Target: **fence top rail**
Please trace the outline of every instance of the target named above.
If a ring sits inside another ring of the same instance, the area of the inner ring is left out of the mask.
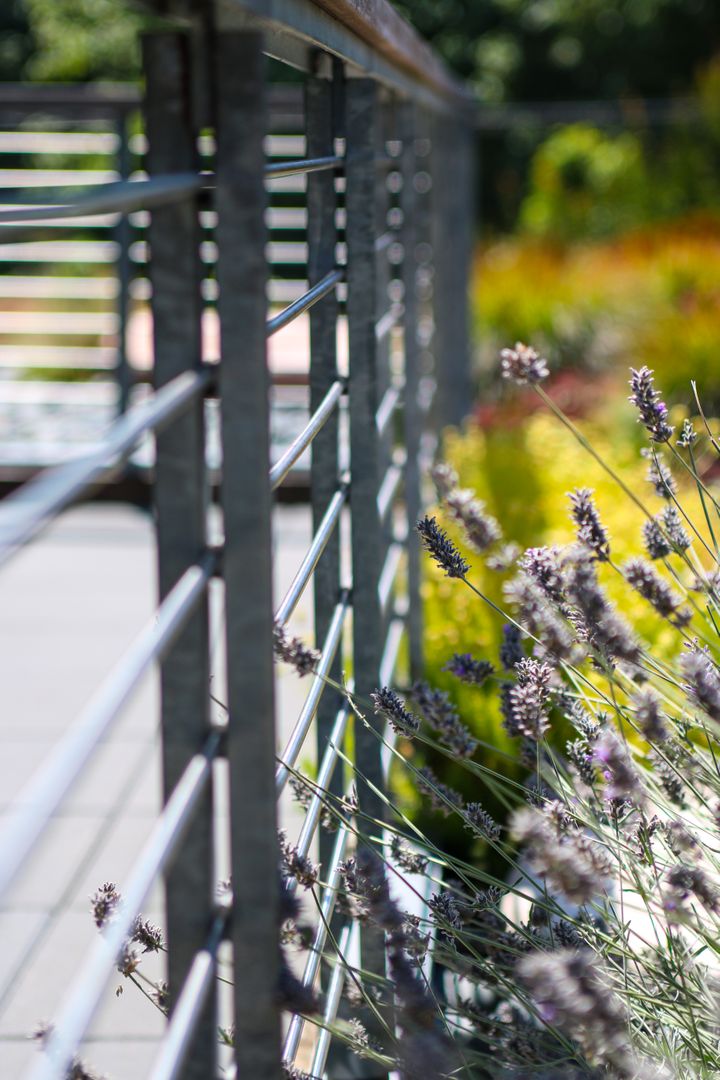
[[[474,100],[467,87],[450,73],[439,56],[386,0],[242,0],[219,0],[216,10],[219,30],[256,25],[268,32],[268,53],[308,71],[313,61],[311,54],[317,48],[347,62],[351,71],[377,78],[381,82],[436,107],[474,108]],[[153,4],[167,10],[169,0],[149,0]]]
[[[78,84],[56,83],[26,83],[0,82],[0,121],[5,120],[5,113],[38,111],[45,114],[71,118],[78,117],[82,119],[113,117],[136,108],[141,104],[140,88],[133,83],[92,83]]]

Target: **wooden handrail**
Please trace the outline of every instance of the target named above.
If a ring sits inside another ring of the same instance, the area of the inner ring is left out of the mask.
[[[461,81],[454,77],[434,50],[387,0],[313,0],[313,2],[390,62],[442,95],[470,102],[471,97]]]

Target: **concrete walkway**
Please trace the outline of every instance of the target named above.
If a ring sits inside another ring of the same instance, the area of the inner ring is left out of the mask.
[[[10,564],[0,579],[0,655],[3,661],[0,688],[0,812],[4,812],[23,785],[151,614],[155,605],[155,562],[150,518],[138,510],[123,506],[91,505],[72,510]],[[33,860],[0,906],[0,1073],[1,1080],[19,1079],[36,1052],[28,1037],[40,1021],[51,1019],[97,932],[89,912],[89,897],[104,880],[122,885],[159,809],[158,696],[155,676],[148,678],[124,713],[79,786],[57,816]],[[111,1080],[137,1080],[149,1070],[164,1020],[127,981],[120,997],[114,991],[124,981],[119,975],[110,985],[82,1054],[88,1065]],[[281,507],[276,520],[276,598],[281,598],[302,558],[310,538],[309,510],[304,507]],[[278,742],[283,743],[309,689],[290,672],[281,671],[278,680],[278,711],[283,720]],[[311,600],[305,596],[293,619],[292,630],[310,639],[312,632]],[[152,921],[163,922],[160,891],[155,889],[143,911]],[[297,835],[298,814],[285,804],[280,813],[292,836]],[[162,977],[162,964],[155,958],[142,963],[147,975]]]

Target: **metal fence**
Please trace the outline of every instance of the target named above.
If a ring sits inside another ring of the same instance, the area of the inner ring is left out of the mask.
[[[304,1024],[298,1015],[283,1023],[276,1005],[280,969],[277,798],[298,766],[303,747],[314,733],[319,768],[297,846],[306,855],[317,838],[322,866],[321,913],[302,979],[313,987],[331,947],[328,931],[351,825],[332,835],[319,826],[325,791],[341,797],[351,777],[342,760],[353,750],[361,819],[384,821],[387,770],[379,738],[353,722],[345,700],[330,683],[350,671],[359,701],[392,678],[406,638],[409,670],[423,666],[419,563],[413,528],[421,504],[421,476],[434,452],[434,430],[463,416],[468,402],[467,284],[472,228],[471,112],[468,99],[386,2],[293,2],[269,18],[262,3],[219,3],[212,33],[204,20],[183,30],[154,31],[143,40],[147,179],[115,182],[61,203],[44,193],[43,210],[2,210],[3,239],[38,220],[151,210],[148,231],[154,345],[153,394],[119,418],[93,452],[44,472],[0,505],[0,562],[5,562],[69,504],[116,473],[148,432],[156,437],[153,491],[161,598],[157,612],[21,795],[0,829],[0,896],[11,883],[150,665],[161,662],[164,807],[123,889],[125,907],[82,964],[31,1077],[62,1078],[91,1021],[132,924],[156,877],[165,876],[170,1021],[150,1076],[206,1079],[219,1074],[217,956],[223,941],[232,943],[235,1040],[224,1075],[270,1079],[295,1060]],[[304,316],[310,321],[309,423],[270,467],[268,339]],[[300,596],[313,586],[319,659],[287,746],[275,746],[273,629],[290,623]],[[313,539],[287,595],[273,605],[271,528],[274,494],[310,447]],[[289,178],[300,189],[307,289],[278,313],[268,312],[268,190]],[[296,159],[267,161],[269,75],[281,61],[303,85],[303,152]],[[364,969],[384,971],[383,942],[362,927],[334,923],[335,959],[323,973],[325,1024],[332,1024],[340,1000],[347,958],[355,950]],[[224,582],[227,723],[210,723],[208,588],[213,576]],[[206,454],[209,405],[220,411],[221,469],[216,499],[222,519],[221,541],[211,543],[208,519],[214,492]],[[215,852],[221,830],[228,826],[233,890],[218,901]],[[221,359],[203,360],[202,321],[208,302],[217,307]],[[213,762],[223,757],[230,767],[228,821],[215,813]],[[208,301],[202,253],[208,211],[217,258],[215,295]],[[310,1075],[325,1076],[330,1037],[322,1027],[312,1041]]]

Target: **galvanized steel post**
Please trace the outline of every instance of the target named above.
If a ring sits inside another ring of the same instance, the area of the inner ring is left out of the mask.
[[[153,210],[149,231],[153,301],[155,384],[158,388],[182,372],[199,367],[201,360],[201,313],[198,208],[194,198]],[[161,600],[206,547],[206,500],[204,402],[200,399],[157,438],[155,497]],[[204,597],[161,667],[163,784],[165,801],[207,736],[209,720],[208,598]],[[193,957],[204,944],[210,920],[216,886],[213,848],[212,793],[210,784],[199,801],[176,862],[165,876],[170,1000],[171,1013]],[[187,39],[176,33],[152,33],[145,38],[143,52],[146,81],[145,117],[149,144],[148,168],[151,175],[197,170],[196,133],[191,126],[188,98],[190,84]],[[193,1044],[181,1074],[184,1080],[206,1080],[216,1069],[217,1041],[216,1012],[212,998],[201,1017]]]
[[[405,501],[408,531],[407,546],[408,572],[408,613],[407,620],[410,672],[413,679],[419,679],[423,670],[421,579],[420,546],[415,526],[421,511],[420,471],[419,462],[423,424],[423,416],[420,406],[421,350],[419,337],[418,250],[416,171],[417,108],[410,102],[403,104],[400,115],[400,132],[402,144],[401,168],[403,180],[401,196],[403,261],[402,270],[404,313],[404,437],[406,453],[405,478]]]
[[[307,228],[309,285],[318,282],[335,267],[337,242],[335,172],[327,170],[309,173],[307,177]],[[310,414],[314,413],[337,378],[337,336],[338,302],[334,291],[310,309]],[[338,86],[334,81],[314,76],[307,79],[305,90],[306,156],[311,159],[333,156],[337,124],[336,107]],[[338,486],[339,464],[339,419],[337,409],[313,440],[311,466],[311,493],[313,533],[317,530]],[[339,597],[340,587],[340,531],[338,526],[330,538],[314,573],[314,613],[316,646],[322,648]],[[321,698],[316,716],[316,745],[318,762],[325,752],[340,702],[339,695],[328,688]],[[319,832],[319,857],[322,867],[327,868],[336,838],[322,827]],[[336,765],[329,790],[339,797],[343,790],[343,769]],[[329,672],[330,679],[339,680],[342,670],[342,648],[338,650]],[[338,83],[342,83],[342,67],[336,65],[333,74]]]
[[[277,1000],[279,981],[279,886],[274,774],[275,766],[271,504],[269,473],[269,375],[266,358],[266,245],[263,141],[266,133],[265,66],[260,33],[226,32],[218,37],[216,58],[217,148],[216,194],[221,355],[220,378],[223,462],[222,499],[225,533],[224,562],[228,680],[231,843],[233,894],[232,940],[234,953],[235,1057],[238,1077],[260,1080],[280,1080],[280,1023]]]
[[[353,596],[353,652],[355,692],[364,704],[378,685],[382,646],[382,622],[378,588],[382,562],[383,540],[377,502],[379,487],[379,445],[375,420],[378,403],[377,376],[376,304],[377,288],[375,240],[377,235],[376,159],[379,137],[379,89],[371,79],[352,79],[346,85],[346,187],[349,366]],[[358,776],[359,828],[372,834],[379,831],[369,820],[383,821],[387,810],[379,793],[385,788],[379,736],[383,730],[380,720],[366,706],[366,718],[376,735],[357,722],[355,728],[355,759]],[[361,938],[361,964],[366,970],[381,973],[385,967],[383,934],[363,926]]]

